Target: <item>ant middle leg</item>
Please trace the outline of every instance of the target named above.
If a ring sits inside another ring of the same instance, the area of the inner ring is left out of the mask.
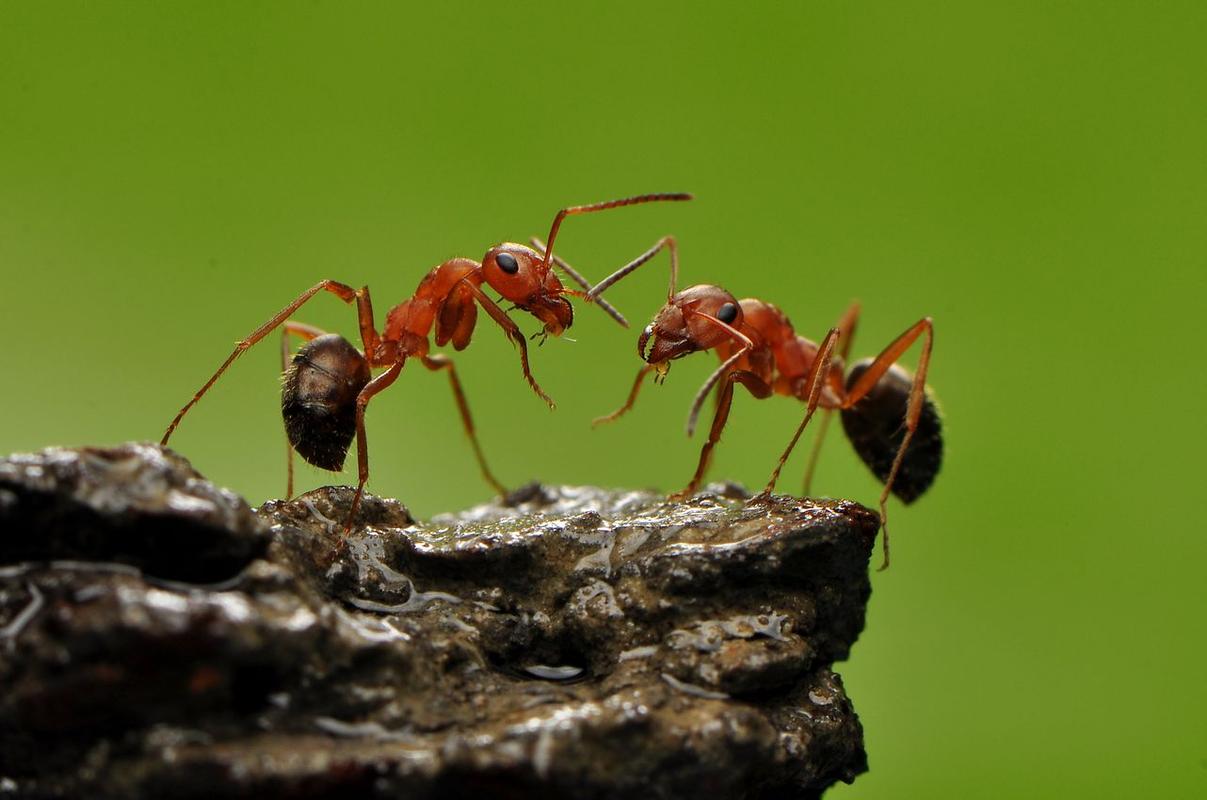
[[[371,355],[376,349],[378,337],[374,327],[372,309],[368,288],[355,289],[351,286],[330,280],[324,280],[304,292],[279,312],[237,344],[234,350],[213,374],[181,409],[169,425],[160,442],[165,446],[184,416],[201,398],[236,359],[245,351],[260,341],[285,321],[306,302],[321,291],[328,291],[348,303],[356,301],[362,337],[366,354]]]
[[[837,347],[837,354],[844,366],[848,364],[849,354],[851,349],[861,307],[859,301],[854,301],[843,314],[835,327],[840,331]],[[824,440],[831,422],[833,409],[823,407],[817,435],[810,452],[802,484],[802,497],[808,497]]]
[[[754,500],[761,501],[769,499],[777,482],[782,469],[808,423],[817,409],[829,370],[832,353],[840,333],[838,328],[831,328],[821,343],[807,377],[805,394],[807,399],[806,413],[778,462],[764,490]]]
[[[425,367],[432,371],[446,370],[458,408],[463,426],[472,446],[484,479],[499,495],[505,497],[508,492],[490,470],[477,437],[475,427],[462,386],[452,360],[446,356],[439,354],[424,356],[422,360]]]

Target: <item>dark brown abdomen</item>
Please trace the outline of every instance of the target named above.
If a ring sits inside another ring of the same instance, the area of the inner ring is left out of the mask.
[[[358,394],[370,380],[371,373],[365,357],[339,334],[327,334],[307,342],[296,354],[283,376],[282,399],[282,412],[289,442],[306,461],[318,467],[332,471],[341,469],[355,433],[355,402]]]
[[[856,452],[882,483],[887,481],[893,461],[905,435],[904,423],[912,376],[903,368],[893,365],[862,400],[853,407],[842,412],[843,427]],[[921,496],[932,484],[941,466],[943,451],[941,418],[930,394],[926,391],[917,429],[911,439],[891,492],[908,504]],[[867,359],[854,365],[847,376],[846,387],[848,392],[873,359]]]

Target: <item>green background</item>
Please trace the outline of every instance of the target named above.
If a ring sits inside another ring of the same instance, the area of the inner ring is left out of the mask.
[[[894,506],[894,567],[876,576],[867,630],[842,672],[865,725],[872,771],[830,797],[1207,797],[1203,510],[1204,379],[1201,358],[1207,248],[1207,14],[1201,3],[892,3],[480,4],[0,3],[0,451],[154,438],[236,341],[320,277],[372,286],[380,317],[440,261],[545,232],[557,207],[650,191],[694,191],[695,203],[620,210],[567,222],[558,250],[588,275],[599,278],[667,232],[681,239],[684,283],[709,282],[780,304],[804,335],[819,338],[853,297],[865,305],[855,353],[869,356],[923,314],[936,320],[931,382],[946,410],[948,457],[933,491],[911,508]],[[513,349],[488,322],[458,360],[489,458],[502,479],[677,488],[688,479],[699,448],[681,433],[689,400],[714,360],[687,359],[620,424],[592,431],[588,420],[620,403],[636,368],[635,333],[662,301],[664,263],[623,283],[610,295],[637,326],[624,332],[587,307],[569,336],[534,351],[534,371],[560,405],[552,415],[521,381]],[[442,376],[412,369],[369,410],[373,492],[400,497],[422,516],[487,500]],[[284,489],[275,336],[242,360],[186,420],[173,444],[211,478],[258,502]],[[800,405],[781,398],[758,404],[741,393],[711,475],[760,486],[800,415]],[[834,428],[815,489],[874,503],[879,488]],[[297,317],[354,336],[354,313],[325,295]],[[329,481],[328,474],[304,467],[301,490]],[[780,486],[799,486],[803,449]]]

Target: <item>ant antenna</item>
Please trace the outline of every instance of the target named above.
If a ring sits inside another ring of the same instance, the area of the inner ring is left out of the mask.
[[[553,255],[551,261],[584,290],[581,296],[585,297],[591,286],[585,277],[559,256]],[[606,313],[625,328],[629,327],[628,321],[619,310],[601,298],[594,301]],[[549,252],[545,244],[538,237],[531,237],[529,241],[531,246],[542,254]]]
[[[669,250],[671,265],[670,279],[667,296],[668,303],[674,296],[677,282],[678,264],[677,244],[674,236],[665,236],[652,247],[632,261],[618,269],[590,290],[587,297],[588,301],[602,302],[599,296],[611,286],[650,260],[665,247]]]
[[[542,265],[542,272],[548,271],[550,265],[555,240],[563,219],[568,216],[590,213],[624,206],[663,201],[686,201],[694,198],[690,193],[655,193],[585,205],[564,208],[558,212],[552,223],[547,241],[548,245]]]

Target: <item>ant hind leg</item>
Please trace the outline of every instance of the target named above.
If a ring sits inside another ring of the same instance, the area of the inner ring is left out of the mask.
[[[358,461],[358,485],[349,511],[344,530],[345,538],[351,530],[363,495],[363,491],[369,475],[367,443],[364,421],[365,410],[369,401],[378,393],[387,388],[397,379],[404,365],[405,360],[398,360],[386,371],[369,381],[357,396],[355,418]]]
[[[186,404],[181,408],[164,433],[160,443],[165,446],[185,415],[202,397],[241,354],[264,338],[285,321],[304,304],[322,290],[334,294],[347,303],[356,302],[363,343],[367,354],[375,351],[378,339],[373,323],[371,302],[367,286],[357,290],[348,285],[330,280],[324,280],[304,292],[236,345],[235,349]]]
[[[500,496],[506,497],[507,491],[490,470],[477,437],[475,427],[462,386],[452,361],[446,356],[437,354],[422,357],[423,365],[431,371],[447,371],[452,391],[457,404],[463,426],[472,446],[484,479]]]
[[[911,326],[884,349],[866,368],[859,372],[843,400],[844,426],[850,414],[858,415],[857,403],[872,393],[886,373],[903,377],[905,371],[898,369],[890,373],[897,361],[919,337],[924,339],[916,370],[910,379],[903,423],[904,434],[897,448],[887,475],[883,476],[884,486],[880,498],[882,541],[884,560],[880,570],[886,569],[889,563],[889,549],[887,519],[887,501],[904,462],[912,440],[925,411],[937,423],[937,414],[932,403],[926,397],[925,387],[933,343],[933,322],[927,316]],[[941,455],[941,440],[937,440],[939,451],[929,454],[934,462],[926,465],[923,484],[917,491],[918,495],[926,489],[939,467],[938,459]],[[869,466],[873,466],[873,461],[857,446],[857,452]],[[876,451],[883,447],[884,442],[878,438],[873,444]]]
[[[319,336],[325,335],[325,331],[313,326],[290,320],[283,323],[280,352],[281,358],[281,372],[284,377],[289,365],[291,348],[289,339],[291,335],[296,336],[304,342],[310,341]],[[294,449],[287,434],[286,440],[287,462],[287,488],[283,499],[288,500],[293,497],[294,475]]]

